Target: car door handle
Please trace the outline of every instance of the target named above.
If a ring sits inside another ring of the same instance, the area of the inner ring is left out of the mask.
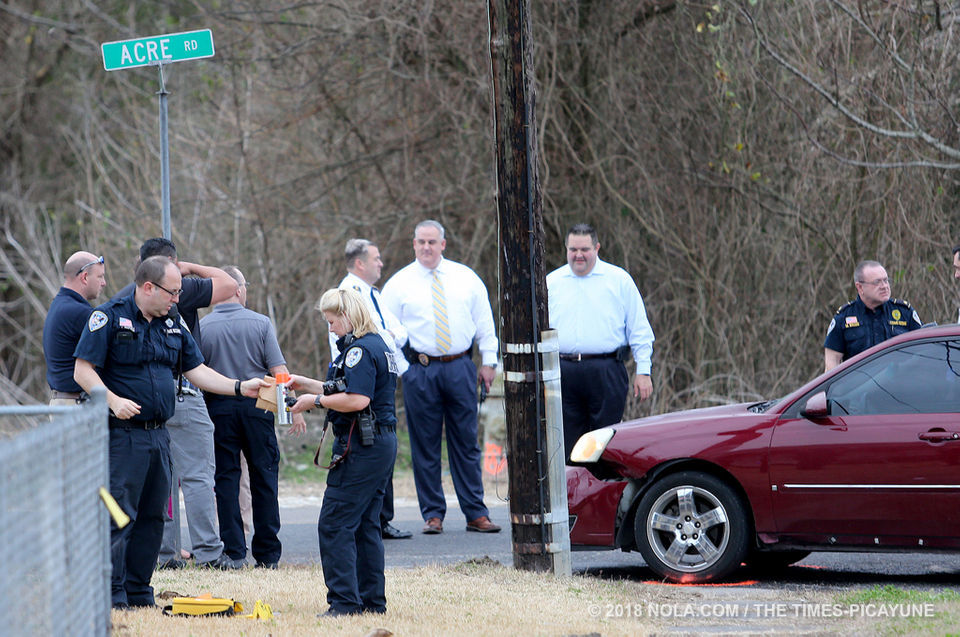
[[[919,434],[919,439],[926,441],[937,442],[943,442],[947,441],[960,440],[960,433],[955,432],[937,431],[930,431],[928,432]]]

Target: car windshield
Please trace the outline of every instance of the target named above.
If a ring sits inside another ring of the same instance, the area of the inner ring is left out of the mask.
[[[757,413],[763,413],[775,405],[780,402],[780,398],[770,400],[754,404],[749,406],[747,410]]]

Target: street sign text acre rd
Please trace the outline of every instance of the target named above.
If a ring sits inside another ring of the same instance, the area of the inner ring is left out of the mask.
[[[101,45],[104,67],[108,71],[146,66],[163,62],[177,62],[214,56],[212,32],[207,29],[202,30],[105,43]]]

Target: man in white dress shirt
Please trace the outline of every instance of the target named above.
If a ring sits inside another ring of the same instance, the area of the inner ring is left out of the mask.
[[[378,290],[373,286],[380,278],[383,265],[378,247],[368,240],[359,238],[354,238],[347,241],[345,249],[345,259],[348,273],[339,284],[339,289],[356,291],[366,303],[385,343],[395,352],[399,375],[403,374],[409,366],[402,353],[401,349],[407,340],[407,331],[396,317],[384,307]],[[382,539],[406,539],[412,537],[412,533],[395,527],[390,523],[394,516],[392,469],[391,478],[388,480],[380,516]],[[329,339],[332,362],[340,353],[336,345],[337,336],[330,330]]]
[[[646,315],[644,302],[629,272],[597,258],[600,246],[596,231],[588,224],[577,224],[568,231],[566,243],[568,263],[547,275],[548,307],[551,327],[558,331],[560,354],[565,453],[568,459],[574,445],[583,433],[622,421],[630,380],[624,363],[630,351],[637,364],[632,384],[634,396],[646,401],[652,393],[651,364],[654,336]]]
[[[441,436],[445,427],[450,470],[460,507],[467,521],[466,531],[497,532],[501,529],[490,521],[489,512],[483,501],[481,454],[477,439],[477,395],[478,371],[471,358],[473,343],[477,341],[482,359],[478,378],[488,389],[495,375],[498,345],[489,298],[483,282],[470,268],[441,256],[446,246],[443,225],[429,219],[417,225],[414,236],[415,261],[397,272],[385,285],[382,297],[384,306],[397,317],[407,330],[409,342],[405,350],[410,367],[401,379],[410,439],[415,481],[425,534],[442,533],[446,506],[441,480]]]

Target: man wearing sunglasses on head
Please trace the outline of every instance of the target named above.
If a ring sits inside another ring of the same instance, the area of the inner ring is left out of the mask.
[[[825,372],[831,370],[842,362],[891,337],[920,328],[922,324],[917,313],[907,301],[891,298],[890,282],[886,270],[879,262],[867,260],[859,262],[854,273],[854,281],[859,297],[840,307],[829,325],[824,345]]]
[[[47,368],[46,376],[51,392],[50,405],[75,405],[83,400],[82,389],[73,378],[74,366],[73,353],[82,332],[93,309],[90,303],[100,295],[105,286],[105,261],[103,256],[96,256],[89,252],[81,251],[75,253],[68,258],[63,268],[64,282],[51,304],[44,322],[43,337],[43,349]]]

